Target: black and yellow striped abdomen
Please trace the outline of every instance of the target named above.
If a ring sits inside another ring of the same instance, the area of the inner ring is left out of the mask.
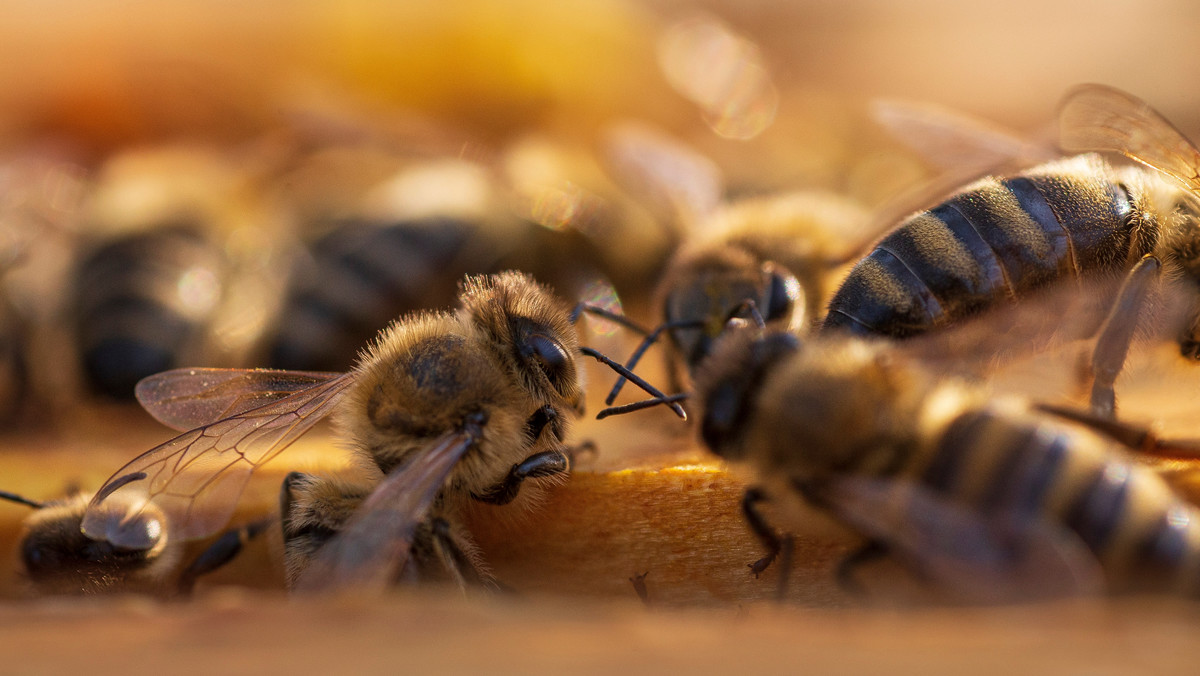
[[[1178,497],[1152,469],[1137,464],[1102,439],[1045,416],[986,408],[967,411],[957,416],[931,446],[925,463],[911,469],[919,474],[917,480],[931,491],[986,517],[998,517],[1010,523],[1037,523],[1085,545],[1100,563],[1111,591],[1131,591],[1200,593],[1200,510]]]
[[[1015,298],[1057,279],[1094,271],[1120,269],[1153,247],[1152,239],[1134,232],[1137,200],[1106,164],[1095,155],[1084,155],[1044,165],[1014,177],[983,179],[935,207],[907,218],[882,239],[872,252],[855,265],[831,301],[823,327],[845,329],[861,334],[878,334],[902,337],[952,322],[1005,299]]]

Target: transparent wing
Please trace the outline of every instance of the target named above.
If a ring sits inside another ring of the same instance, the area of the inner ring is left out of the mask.
[[[981,174],[1004,165],[1041,163],[1059,157],[1059,152],[1049,144],[1037,143],[1016,132],[984,120],[933,104],[896,99],[877,99],[870,104],[871,117],[895,138],[932,164],[947,171]]]
[[[657,130],[646,126],[629,123],[614,126],[607,130],[603,143],[603,156],[616,182],[632,194],[639,197],[674,221],[681,230],[695,227],[716,209],[724,195],[724,177],[715,163],[695,150]]]
[[[388,587],[406,564],[416,528],[424,519],[455,464],[475,441],[474,436],[466,432],[446,434],[404,465],[390,472],[359,508],[344,528],[319,551],[297,582],[296,590],[303,593],[320,593],[351,589],[374,591]]]
[[[161,423],[179,431],[184,431],[242,413],[334,379],[343,374],[326,372],[310,372],[257,369],[183,368],[159,373],[143,379],[136,385],[135,394],[142,407]]]
[[[1119,277],[1093,276],[1057,282],[1013,303],[1006,303],[952,325],[918,335],[898,343],[897,349],[937,371],[945,371],[973,377],[987,374],[1025,359],[1034,358],[1045,351],[1069,346],[1075,341],[1093,339],[1113,307],[1123,280]],[[1143,310],[1138,322],[1135,344],[1147,344],[1176,340],[1191,317],[1191,300],[1194,294],[1177,280],[1163,280],[1156,289],[1153,303]],[[1085,344],[1089,354],[1092,344]]]
[[[828,491],[820,493],[837,516],[869,538],[885,543],[892,555],[961,600],[972,602],[1005,602],[1070,595],[1094,595],[1103,591],[1103,575],[1095,558],[1075,534],[1044,519],[1019,518],[1015,515],[984,514],[944,499],[909,481],[853,477],[832,481]]]
[[[1064,149],[1071,151],[1111,151],[1118,152],[1171,176],[1193,191],[1200,191],[1200,151],[1174,126],[1141,99],[1112,87],[1095,84],[1086,84],[1072,89],[1065,97],[1059,109],[1060,142]]]
[[[142,541],[129,541],[120,525],[141,514],[151,502],[167,516],[171,537],[186,540],[205,537],[219,531],[232,516],[237,500],[254,470],[275,456],[329,413],[353,380],[352,374],[345,374],[272,402],[188,431],[141,455],[120,469],[103,485],[90,502],[82,524],[83,531],[91,538],[109,541],[117,545],[136,546]],[[115,505],[121,505],[128,515],[120,523],[109,517]]]

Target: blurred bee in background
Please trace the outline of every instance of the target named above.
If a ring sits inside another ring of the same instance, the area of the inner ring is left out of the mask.
[[[742,317],[802,333],[818,322],[827,294],[826,278],[832,269],[847,262],[855,248],[847,242],[860,237],[869,220],[866,210],[846,199],[828,192],[800,191],[746,199],[722,205],[723,183],[719,171],[710,162],[681,145],[642,128],[614,128],[610,146],[617,169],[652,192],[654,201],[669,204],[688,235],[672,256],[658,282],[654,298],[662,323],[648,335],[626,365],[632,369],[649,346],[666,332],[674,355],[669,364],[673,386],[680,390],[685,386],[677,367],[682,362],[690,379],[708,356],[731,318]],[[623,382],[619,380],[608,399],[611,404]]]
[[[1083,85],[1067,94],[1059,113],[1062,145],[1069,151],[1104,150],[1120,152],[1171,177],[1170,181],[1135,167],[1113,167],[1093,153],[1059,160],[1007,177],[990,177],[968,186],[939,205],[903,220],[855,265],[832,298],[823,327],[862,335],[909,336],[951,324],[1010,299],[1025,298],[1050,283],[1092,275],[1126,275],[1120,298],[1100,329],[1091,364],[1093,374],[1092,409],[1110,417],[1115,412],[1114,382],[1123,365],[1141,313],[1164,266],[1190,288],[1197,286],[1197,171],[1200,154],[1170,123],[1133,96],[1101,85]],[[1182,354],[1193,359],[1200,355],[1200,320],[1193,320],[1179,337]]]
[[[176,540],[165,530],[163,516],[151,507],[141,512],[133,523],[122,524],[123,528],[138,530],[145,535],[145,541],[137,546],[127,547],[89,538],[80,530],[84,513],[93,496],[81,492],[53,502],[41,502],[0,490],[0,499],[32,507],[35,511],[24,520],[20,549],[21,571],[34,592],[44,595],[117,593],[140,593],[166,597],[190,595],[198,578],[223,566],[239,554],[245,544],[265,531],[275,518],[263,519],[226,532],[188,563],[183,563],[188,553],[186,544]],[[110,505],[112,519],[124,519],[130,506],[115,499]]]
[[[443,576],[461,582],[488,579],[455,515],[467,500],[500,505],[514,501],[525,479],[562,477],[569,468],[565,439],[571,423],[583,410],[582,374],[577,355],[591,355],[630,377],[637,378],[594,351],[579,346],[569,308],[525,274],[512,272],[466,279],[457,312],[412,314],[392,324],[363,354],[353,371],[344,374],[259,370],[181,369],[154,376],[138,386],[138,399],[157,419],[177,429],[198,426],[134,459],[107,481],[90,503],[81,528],[87,536],[119,547],[144,548],[152,542],[143,524],[154,521],[181,541],[210,535],[225,525],[250,474],[332,411],[362,471],[355,477],[320,478],[293,472],[283,483],[281,506],[289,585],[307,591],[353,587],[378,588],[397,580]],[[638,379],[651,396],[683,413],[671,398]],[[121,520],[109,515],[131,505]]]
[[[239,165],[211,149],[198,146],[164,146],[125,152],[105,162],[85,198],[80,217],[83,239],[72,277],[69,304],[70,328],[79,352],[81,373],[88,389],[120,400],[132,397],[136,382],[149,375],[190,362],[234,366],[244,364],[265,328],[275,319],[284,278],[286,248],[278,244],[290,231],[278,208],[263,199],[252,156]]]
[[[0,297],[0,426],[7,426],[16,418],[29,392],[27,356],[28,329],[6,297]]]
[[[776,330],[744,330],[724,339],[698,378],[696,402],[702,411],[700,430],[703,443],[726,460],[751,465],[760,484],[748,491],[745,506],[749,522],[770,550],[767,557],[751,566],[759,573],[787,546],[758,510],[757,503],[769,499],[779,519],[795,528],[811,516],[805,507],[821,509],[866,538],[868,544],[843,562],[838,575],[848,585],[855,566],[886,554],[957,599],[991,602],[1100,591],[1200,593],[1200,511],[1176,495],[1153,469],[1135,460],[1127,451],[1194,455],[1196,448],[1156,440],[1144,430],[1083,414],[1071,417],[1085,427],[1020,398],[995,398],[983,388],[938,373],[889,343],[846,336],[802,338]]]
[[[72,153],[50,142],[11,151],[0,159],[0,426],[36,418],[42,410],[53,410],[56,404],[67,397],[62,393],[70,388],[61,368],[61,355],[70,351],[55,323],[61,314],[68,270],[77,240],[75,220],[87,172]]]
[[[267,363],[276,368],[338,370],[348,367],[357,349],[395,316],[414,310],[452,305],[454,281],[466,275],[521,268],[573,297],[585,296],[587,287],[641,289],[650,269],[662,261],[651,254],[666,247],[653,242],[657,227],[636,227],[649,221],[605,182],[594,161],[549,136],[533,135],[513,139],[496,152],[452,129],[332,116],[320,123],[343,131],[318,130],[317,145],[277,182],[286,202],[292,203],[307,246],[293,270],[281,322],[265,348]]]

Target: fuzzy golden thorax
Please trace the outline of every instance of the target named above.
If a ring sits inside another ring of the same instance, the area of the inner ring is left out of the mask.
[[[443,436],[463,431],[468,418],[481,413],[485,419],[480,440],[457,464],[447,486],[478,492],[502,478],[511,466],[531,454],[525,430],[528,417],[542,405],[521,389],[487,351],[476,328],[464,324],[457,315],[439,314],[421,316],[391,325],[362,357],[356,369],[356,380],[336,415],[347,442],[385,474],[412,459]]]
[[[856,340],[810,340],[802,343],[784,332],[747,332],[724,339],[711,359],[704,363],[697,391],[704,410],[701,425],[706,444],[726,459],[748,462],[765,475],[785,474],[803,482],[847,472],[879,473],[893,467],[919,444],[922,433],[922,413],[932,385],[921,371],[911,366],[887,344]]]
[[[757,400],[755,428],[747,433],[747,445],[753,449],[750,459],[763,469],[777,468],[800,480],[818,479],[838,473],[882,474],[897,467],[918,446],[921,433],[921,412],[932,385],[922,371],[914,368],[888,344],[855,340],[813,341],[777,369],[765,383]]]

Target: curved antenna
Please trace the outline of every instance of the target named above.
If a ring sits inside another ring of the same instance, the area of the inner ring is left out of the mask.
[[[0,491],[0,498],[5,500],[39,509],[44,507],[45,503],[36,501],[16,494],[5,491]]]

